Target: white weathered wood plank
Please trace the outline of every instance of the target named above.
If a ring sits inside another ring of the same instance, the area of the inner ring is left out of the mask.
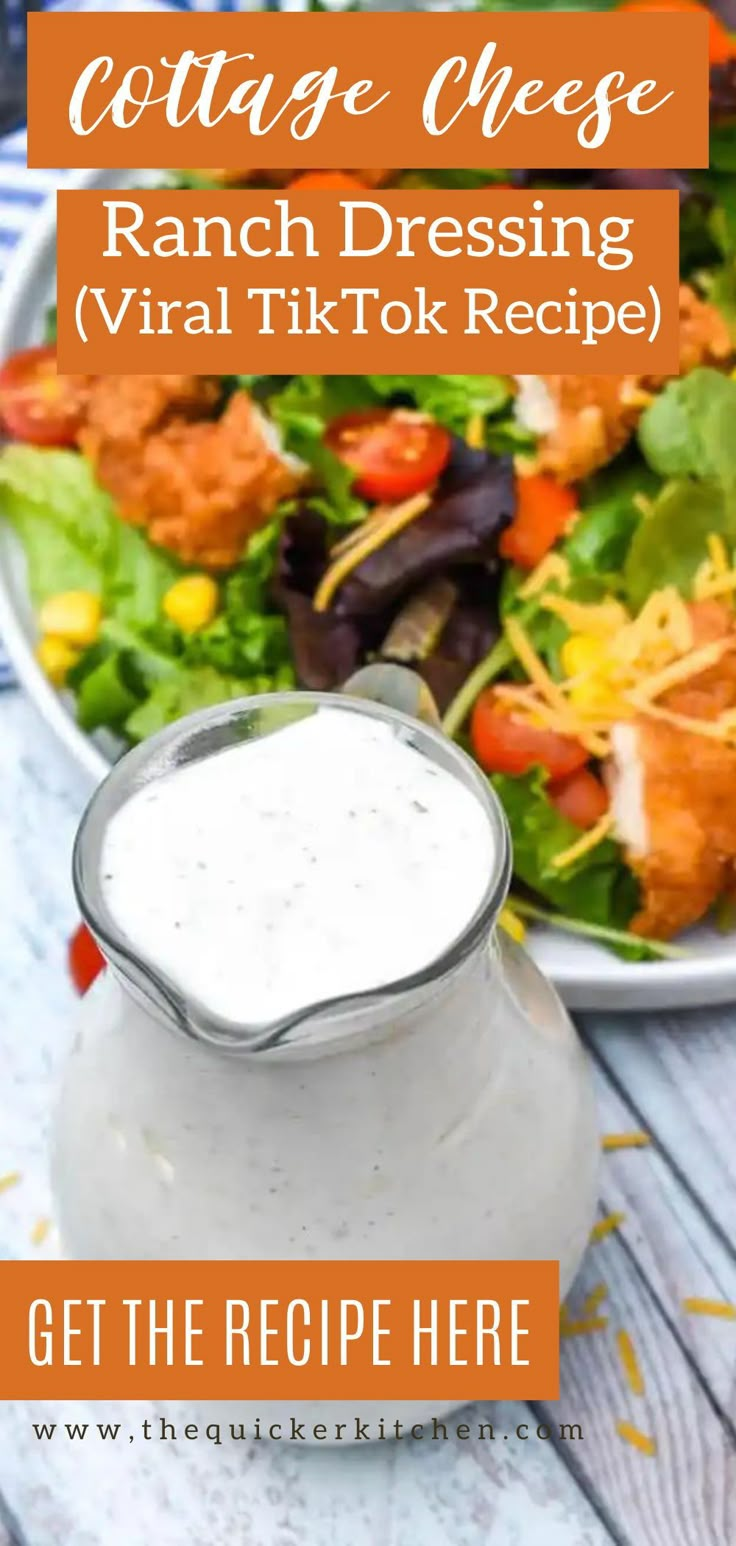
[[[736,1260],[714,1231],[655,1143],[648,1148],[605,1153],[602,1160],[601,1199],[605,1212],[626,1214],[622,1235],[678,1338],[700,1372],[722,1411],[736,1421],[736,1323],[684,1313],[683,1300],[690,1297],[723,1300],[736,1304]],[[603,1072],[599,1072],[596,1082],[602,1132],[629,1132],[637,1125],[632,1113]]]
[[[652,1016],[583,1016],[582,1026],[594,1052],[640,1112],[644,1124],[679,1169],[704,1211],[714,1219],[729,1243],[736,1240],[736,1007]]]
[[[607,1330],[562,1341],[561,1401],[541,1407],[552,1422],[581,1423],[584,1439],[568,1445],[573,1458],[626,1541],[639,1546],[728,1546],[736,1539],[736,1446],[698,1383],[656,1303],[647,1291],[621,1240],[613,1237],[590,1247],[570,1301],[576,1307],[600,1280],[607,1284],[609,1300],[601,1313],[609,1316]],[[645,1379],[646,1395],[637,1398],[629,1391],[618,1356],[615,1335],[623,1327],[633,1340]],[[658,1454],[654,1459],[639,1453],[616,1435],[616,1419],[628,1420],[657,1440]]]
[[[515,1437],[516,1425],[529,1419],[526,1407],[505,1405],[493,1408],[498,1440],[362,1448],[355,1452],[304,1452],[291,1447],[147,1444],[139,1437],[110,1451],[110,1441],[38,1441],[31,1422],[120,1421],[130,1425],[152,1411],[140,1405],[0,1404],[0,1486],[33,1546],[150,1546],[249,1546],[447,1546],[605,1546],[610,1538],[551,1445]],[[0,792],[15,821],[0,827],[0,1050],[5,1077],[0,1082],[0,1171],[21,1170],[21,1185],[0,1196],[0,1254],[31,1255],[30,1232],[36,1219],[50,1212],[45,1146],[56,1081],[69,1036],[74,1003],[64,969],[64,945],[75,916],[68,864],[75,826],[88,790],[63,762],[31,708],[16,695],[0,697]],[[40,1250],[53,1255],[52,1238]]]

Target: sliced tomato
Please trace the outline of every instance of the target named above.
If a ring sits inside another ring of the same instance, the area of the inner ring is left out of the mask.
[[[366,185],[354,176],[344,171],[334,170],[318,171],[314,170],[299,174],[288,185],[290,190],[301,191],[328,189],[339,191],[365,191]]]
[[[520,775],[535,766],[541,766],[553,780],[560,780],[582,768],[590,758],[586,748],[577,740],[554,731],[531,725],[509,713],[492,689],[487,689],[477,699],[471,718],[471,744],[476,759],[486,771]]]
[[[516,479],[516,508],[513,521],[501,534],[499,549],[502,556],[526,570],[533,570],[564,533],[570,519],[578,507],[577,497],[573,489],[559,483],[551,475],[541,474]]]
[[[68,945],[68,962],[70,974],[75,987],[80,994],[85,994],[105,966],[105,960],[87,926],[82,922],[73,935]]]
[[[608,794],[601,780],[588,768],[582,767],[565,777],[550,783],[547,790],[550,801],[559,812],[575,825],[583,829],[592,828],[605,815],[609,807]]]
[[[734,55],[735,50],[734,43],[723,23],[698,0],[622,0],[617,9],[626,12],[698,12],[707,14],[709,23],[709,61],[711,65],[724,63]]]
[[[0,370],[0,420],[9,434],[20,441],[47,446],[61,446],[73,444],[81,419],[81,406],[79,394],[71,380],[58,374],[54,346],[37,346],[18,351],[7,360]]]
[[[447,430],[428,416],[414,410],[378,408],[342,415],[329,426],[324,440],[330,450],[355,473],[355,490],[361,497],[379,502],[398,502],[430,487],[445,467],[451,451],[451,436]]]

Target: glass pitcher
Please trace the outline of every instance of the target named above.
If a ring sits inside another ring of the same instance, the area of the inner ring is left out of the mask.
[[[299,692],[238,701],[184,719],[124,757],[91,800],[77,839],[74,868],[80,907],[111,967],[85,998],[67,1067],[55,1132],[54,1179],[63,1249],[74,1258],[185,1259],[558,1259],[563,1295],[582,1256],[595,1209],[598,1146],[593,1099],[584,1053],[556,994],[524,952],[495,927],[509,880],[510,854],[505,817],[487,781],[473,762],[439,732],[386,707],[362,700]],[[141,786],[246,739],[273,733],[297,717],[335,706],[376,717],[421,754],[465,783],[479,799],[493,831],[496,863],[481,904],[467,927],[426,970],[398,983],[300,1010],[271,1025],[230,1025],[184,997],[153,961],[134,956],[105,907],[100,871],[102,842],[112,814]],[[385,1414],[412,1423],[428,1415],[426,1403],[406,1402]]]

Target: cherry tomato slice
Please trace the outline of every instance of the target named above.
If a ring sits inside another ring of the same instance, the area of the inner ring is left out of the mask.
[[[0,370],[0,420],[9,434],[17,440],[43,446],[63,446],[73,444],[81,418],[80,397],[71,380],[57,374],[56,353],[54,346],[37,346],[18,351],[7,360]]]
[[[607,791],[599,778],[587,768],[579,768],[565,778],[550,783],[547,790],[550,801],[559,812],[575,825],[583,829],[590,829],[605,815],[609,807]]]
[[[516,479],[516,510],[512,523],[502,532],[499,543],[499,553],[525,570],[533,570],[564,533],[568,522],[578,506],[576,494],[570,487],[561,484],[550,475],[541,474]]]
[[[355,473],[354,491],[362,497],[379,502],[398,502],[430,487],[445,467],[450,455],[451,437],[446,429],[427,416],[412,409],[378,409],[348,413],[333,421],[326,431],[325,442],[329,449]]]
[[[699,12],[708,14],[709,26],[709,63],[713,65],[726,63],[734,55],[734,45],[727,30],[718,18],[697,0],[622,0],[617,9],[626,12],[636,12],[640,13],[673,11],[678,12]]]
[[[68,964],[71,977],[75,987],[80,995],[84,995],[106,965],[105,961],[94,939],[86,925],[82,922],[73,935],[68,946]]]
[[[536,766],[541,766],[553,780],[559,780],[581,768],[589,759],[589,753],[579,741],[553,731],[531,725],[507,712],[492,689],[487,689],[477,699],[471,718],[471,743],[475,757],[485,771],[519,775]]]

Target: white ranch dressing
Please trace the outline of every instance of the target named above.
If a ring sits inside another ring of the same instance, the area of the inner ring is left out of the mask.
[[[463,783],[412,747],[393,726],[343,708],[324,708],[263,738],[244,742],[153,781],[136,792],[113,816],[104,840],[101,878],[107,908],[133,947],[158,965],[184,993],[218,1016],[247,1023],[268,1022],[312,1003],[389,984],[428,967],[460,936],[483,900],[496,865],[493,831],[480,801]]]

